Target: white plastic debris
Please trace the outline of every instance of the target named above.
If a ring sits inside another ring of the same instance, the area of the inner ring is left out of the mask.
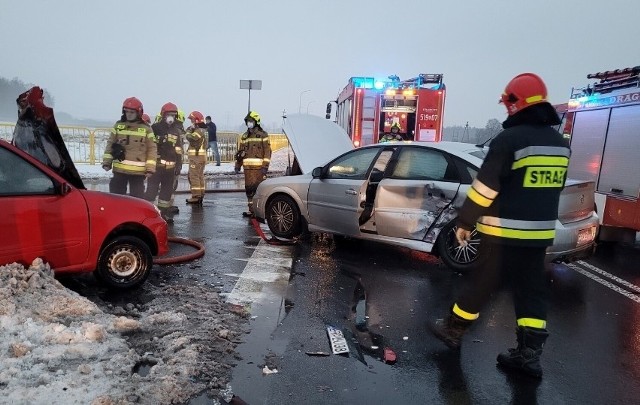
[[[266,375],[278,373],[278,371],[276,368],[272,369],[265,365],[263,369],[262,368],[263,375]]]

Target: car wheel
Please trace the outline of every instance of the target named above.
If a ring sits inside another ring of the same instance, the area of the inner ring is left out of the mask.
[[[301,215],[296,203],[291,197],[284,195],[277,195],[270,200],[267,206],[266,213],[266,221],[269,228],[274,236],[282,238],[292,238],[301,235]]]
[[[461,246],[457,241],[455,235],[458,228],[453,220],[444,227],[437,241],[436,248],[441,260],[449,267],[455,271],[462,273],[466,272],[477,264],[478,254],[478,250],[480,243],[480,239],[477,231],[474,226],[471,234],[471,238],[466,247]]]
[[[97,268],[95,273],[98,279],[111,287],[121,288],[125,289],[135,287],[143,283],[149,275],[153,265],[153,260],[151,252],[146,243],[136,237],[128,236],[120,236],[111,241],[105,246],[100,255]]]

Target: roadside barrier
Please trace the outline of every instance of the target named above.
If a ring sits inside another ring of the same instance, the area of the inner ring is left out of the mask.
[[[111,128],[91,128],[78,126],[58,125],[65,144],[74,163],[82,163],[94,165],[102,163],[102,156],[106,150]],[[242,134],[238,132],[226,131],[219,131],[217,134],[217,143],[220,156],[222,162],[233,162],[239,145],[239,139]],[[285,134],[269,134],[270,141],[272,150],[275,151],[288,146],[288,141]],[[15,125],[14,123],[0,122],[0,138],[10,142],[13,136]],[[215,161],[214,155],[212,150],[207,150],[207,161]],[[185,153],[183,156],[185,163],[189,160]],[[183,145],[186,151],[188,144]]]

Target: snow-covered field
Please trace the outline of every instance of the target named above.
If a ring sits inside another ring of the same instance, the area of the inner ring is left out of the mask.
[[[27,269],[17,264],[0,266],[0,378],[0,404],[164,404],[181,403],[201,392],[225,396],[230,394],[227,383],[235,347],[240,335],[240,316],[231,312],[214,291],[198,286],[151,287],[147,284],[145,288],[161,289],[154,300],[143,305],[126,304],[123,308],[117,307],[106,313],[94,303],[61,285],[54,277],[48,266],[38,259]]]

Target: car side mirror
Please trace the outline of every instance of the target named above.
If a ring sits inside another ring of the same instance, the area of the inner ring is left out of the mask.
[[[323,168],[321,167],[317,167],[313,169],[312,174],[313,178],[321,178],[323,173]]]
[[[56,188],[57,188],[57,192],[58,194],[63,196],[69,194],[72,190],[71,186],[68,183],[64,182],[63,183],[59,183]]]

